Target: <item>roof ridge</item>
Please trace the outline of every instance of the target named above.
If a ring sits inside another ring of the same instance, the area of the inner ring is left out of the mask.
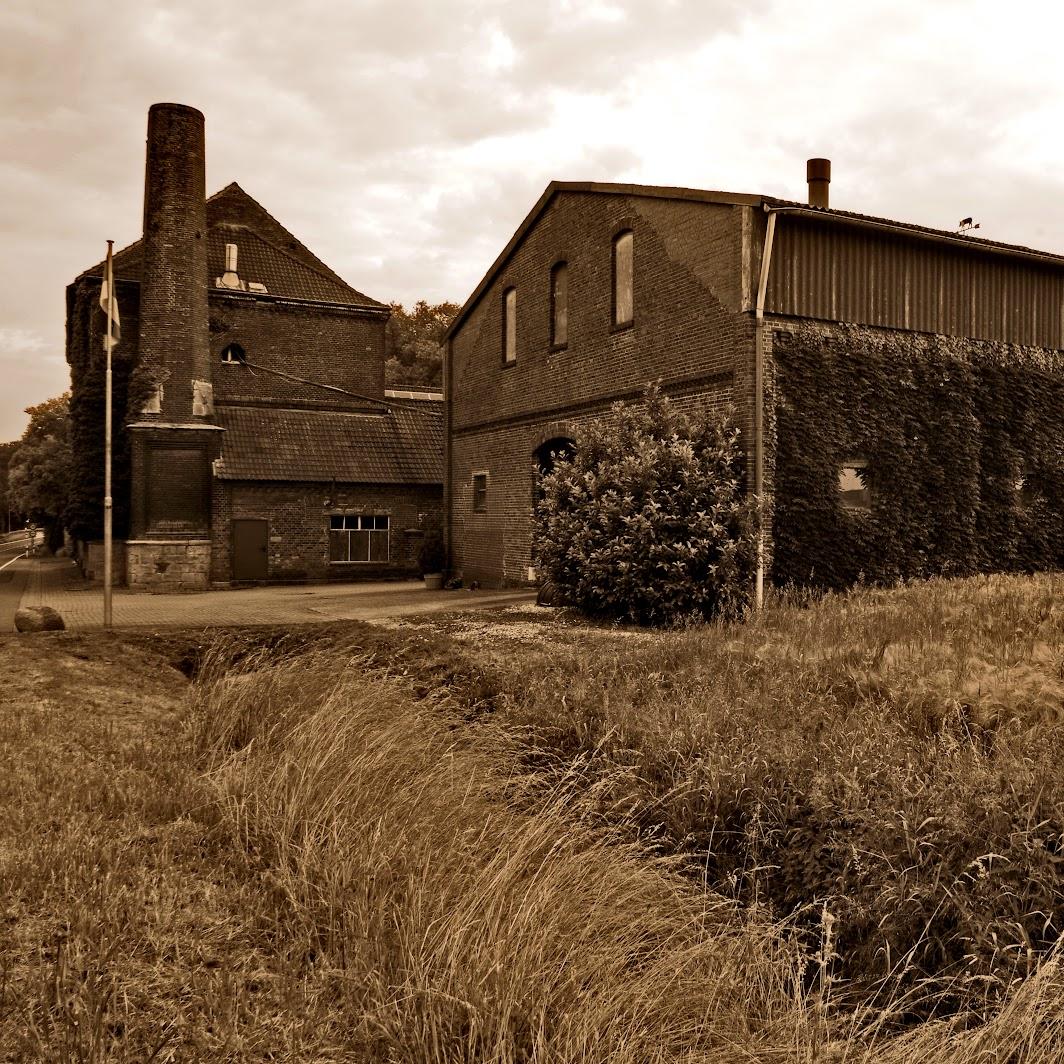
[[[294,241],[317,265],[317,272],[324,271],[329,278],[357,292],[353,287],[316,255],[259,201],[234,180],[209,199],[216,199],[229,190],[234,190],[240,193],[253,203],[268,218]],[[285,252],[291,257],[299,258]]]

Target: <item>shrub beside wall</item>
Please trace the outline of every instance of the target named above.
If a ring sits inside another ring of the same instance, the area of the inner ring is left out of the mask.
[[[879,584],[932,575],[962,575],[980,571],[1037,571],[1064,565],[1064,359],[1055,353],[981,341],[913,333],[882,333],[850,325],[831,331],[805,326],[774,334],[776,384],[775,583],[842,589],[860,579]],[[872,503],[868,512],[842,508],[837,488],[840,465],[864,458]]]
[[[589,422],[581,431],[574,456],[555,455],[555,468],[542,477],[535,514],[534,555],[542,576],[559,590],[562,599],[589,614],[647,625],[673,624],[681,620],[738,614],[746,604],[755,554],[755,522],[751,503],[744,496],[739,431],[722,416],[706,411],[683,412],[652,385],[639,404],[614,404],[609,415]]]

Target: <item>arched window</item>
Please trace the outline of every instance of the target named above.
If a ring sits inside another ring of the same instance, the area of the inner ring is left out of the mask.
[[[634,264],[634,238],[632,230],[624,230],[614,237],[612,250],[613,312],[613,326],[620,327],[631,325],[634,319],[633,271]]]
[[[560,260],[551,268],[550,281],[550,345],[553,351],[567,346],[568,290],[568,263]]]
[[[516,288],[510,287],[503,292],[503,326],[502,330],[503,360],[504,364],[513,364],[516,360],[516,330],[517,296]]]
[[[576,451],[576,446],[573,440],[567,437],[556,437],[546,441],[533,451],[533,468],[532,501],[534,506],[538,504],[543,496],[541,485],[542,478],[553,471],[558,461],[571,459]]]
[[[246,354],[242,346],[237,343],[231,343],[224,348],[221,354],[221,361],[225,364],[242,364],[246,363]]]
[[[571,438],[559,436],[548,440],[535,449],[533,455],[540,475],[544,475],[552,471],[559,460],[570,460],[576,452],[576,444]]]

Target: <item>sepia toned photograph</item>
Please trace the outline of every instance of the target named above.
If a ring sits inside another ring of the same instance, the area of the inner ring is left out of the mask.
[[[1063,11],[1043,0],[830,1],[758,0],[317,0],[237,6],[199,0],[3,0],[0,20],[0,1064],[1064,1064],[1064,146]]]

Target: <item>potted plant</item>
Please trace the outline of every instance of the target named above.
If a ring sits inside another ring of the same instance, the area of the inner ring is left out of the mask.
[[[446,562],[446,554],[442,534],[437,530],[431,530],[426,533],[420,549],[418,561],[419,570],[424,580],[426,589],[437,590],[442,587],[444,570]]]

